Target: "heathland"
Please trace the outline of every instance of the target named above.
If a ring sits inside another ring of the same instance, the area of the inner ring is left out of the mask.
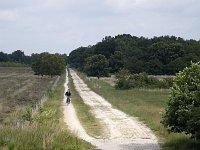
[[[76,136],[71,134],[67,129],[67,127],[64,123],[63,119],[62,106],[63,102],[64,90],[65,74],[62,74],[59,79],[56,76],[52,78],[49,76],[36,76],[32,70],[28,67],[0,67],[1,102],[0,117],[1,115],[0,134],[0,149],[8,149],[15,150],[28,149],[32,150],[39,149],[61,149],[65,150],[72,149],[80,149],[82,150],[93,149],[95,148],[82,140],[78,139]],[[48,100],[44,102],[42,106],[40,105],[38,110],[33,115],[32,109],[44,96]],[[52,90],[52,86],[54,83],[54,90]],[[55,85],[55,81],[57,81]]]

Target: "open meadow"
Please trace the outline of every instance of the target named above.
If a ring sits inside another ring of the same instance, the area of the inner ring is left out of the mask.
[[[85,81],[91,89],[103,97],[111,103],[115,107],[132,116],[138,117],[138,119],[144,122],[147,126],[151,128],[158,137],[161,145],[164,150],[196,150],[200,148],[200,144],[195,141],[190,139],[189,136],[181,133],[180,134],[170,133],[166,130],[160,122],[162,118],[162,114],[164,111],[168,101],[169,94],[169,90],[165,89],[136,89],[122,90],[116,89],[103,79],[98,80],[97,78],[88,78],[83,74],[79,72],[80,77]]]
[[[19,109],[24,106],[27,106],[34,107],[35,104],[42,99],[42,98],[52,86],[52,85],[56,79],[56,77],[50,78],[52,77],[45,76],[43,77],[34,75],[34,72],[28,67],[0,67],[0,122],[3,122],[5,118],[9,116],[12,112]]]
[[[1,119],[0,130],[0,149],[5,150],[29,150],[44,149],[42,150],[57,149],[67,150],[72,149],[83,150],[96,149],[94,147],[84,141],[79,139],[68,131],[66,125],[63,120],[63,115],[62,110],[65,76],[63,73],[58,80],[56,80],[56,76],[52,78],[48,76],[43,77],[34,75],[33,71],[27,67],[4,67],[0,67],[0,88],[1,104],[0,115]],[[32,106],[39,101],[44,95],[48,99],[43,104],[34,115],[28,109],[24,109],[24,106]],[[22,117],[22,118],[27,124],[24,126],[19,126],[15,124],[8,122],[9,119],[11,122],[15,119],[12,114],[16,114]],[[58,81],[56,85],[55,90],[51,90],[54,81]],[[24,111],[20,111],[21,108]]]

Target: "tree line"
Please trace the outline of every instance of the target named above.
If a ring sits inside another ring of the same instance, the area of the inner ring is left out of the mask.
[[[42,75],[40,76],[47,75],[53,76],[56,75],[60,75],[64,72],[66,64],[67,64],[67,55],[65,54],[62,55],[57,53],[56,54],[52,54],[45,52],[44,52],[40,54],[33,54],[30,56],[26,56],[23,51],[19,50],[17,50],[10,54],[5,54],[7,53],[0,52],[0,63],[6,63],[16,66],[15,63],[25,64],[31,66],[32,70],[34,71],[36,75]]]
[[[137,73],[146,72],[147,74],[158,75],[162,75],[164,74],[169,75],[173,75],[187,66],[188,66],[193,62],[198,62],[200,59],[200,41],[192,40],[184,40],[183,38],[172,36],[165,36],[150,38],[132,36],[129,34],[125,34],[121,35],[118,35],[114,37],[109,36],[105,37],[102,41],[94,45],[86,47],[80,47],[72,51],[69,55],[69,64],[73,67],[85,72],[88,74],[92,73],[88,72],[88,63],[90,64],[91,57],[94,57],[94,55],[103,55],[104,63],[107,71],[111,73],[115,73],[122,69],[127,69],[131,73]],[[105,75],[109,73],[104,71]],[[101,72],[100,75],[104,75]],[[94,67],[93,65],[90,67]]]

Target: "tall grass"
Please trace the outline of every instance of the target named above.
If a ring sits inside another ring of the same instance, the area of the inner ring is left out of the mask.
[[[33,118],[33,123],[23,128],[15,126],[9,125],[11,126],[6,126],[0,125],[0,149],[19,150],[34,150],[39,149],[48,150],[52,149],[63,150],[82,150],[93,149],[95,148],[84,141],[79,139],[67,131],[65,125],[63,121],[62,107],[61,107],[63,96],[64,88],[63,84],[64,84],[65,77],[63,74],[55,91],[51,93],[48,101],[44,103],[44,106],[40,110],[38,114]]]
[[[27,106],[33,106],[41,100],[43,96],[47,94],[47,89],[50,88],[57,78],[58,77],[53,77],[53,78],[46,76],[42,78],[33,74],[35,73],[28,67],[0,67],[0,119],[0,123],[4,122],[5,119],[16,110],[22,107]]]
[[[151,128],[158,137],[159,139],[160,144],[162,145],[163,149],[172,150],[187,150],[191,149],[195,150],[200,149],[200,148],[199,144],[195,141],[191,140],[189,135],[173,133],[169,134],[167,130],[164,128],[160,122],[161,120],[161,115],[165,108],[167,104],[168,98],[169,95],[168,90],[153,89],[136,89],[122,90],[116,89],[104,81],[93,78],[87,78],[84,74],[80,73],[79,72],[80,77],[85,81],[91,89],[103,97],[107,100],[115,107],[132,116],[138,117],[138,119],[144,122],[147,126]]]
[[[29,65],[15,62],[0,62],[0,67],[29,67]]]
[[[69,82],[68,87],[69,85],[70,90],[72,93],[72,101],[76,110],[79,120],[80,118],[81,123],[86,130],[88,134],[92,136],[97,137],[101,135],[103,130],[101,125],[99,121],[96,119],[94,115],[91,111],[89,106],[84,103],[82,99],[79,95],[74,86],[72,77],[69,74]]]

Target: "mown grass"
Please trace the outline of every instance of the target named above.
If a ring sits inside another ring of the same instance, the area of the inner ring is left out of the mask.
[[[191,150],[189,149],[195,150],[200,149],[200,144],[194,140],[190,139],[190,136],[183,134],[171,133],[169,134],[167,130],[164,128],[160,122],[162,117],[161,113],[165,111],[164,110],[167,105],[167,103],[169,95],[169,91],[167,90],[163,90],[157,89],[153,90],[149,89],[138,89],[122,90],[116,89],[104,81],[93,78],[87,78],[84,74],[80,73],[79,72],[80,77],[85,81],[91,89],[103,97],[107,100],[115,107],[132,116],[136,116],[140,120],[144,122],[147,126],[151,128],[158,137],[161,145],[163,149],[170,150]]]
[[[102,131],[103,131],[102,127],[98,120],[96,119],[94,115],[91,111],[89,106],[84,103],[82,99],[79,95],[75,88],[74,83],[73,85],[73,80],[70,74],[69,75],[69,81],[68,85],[72,94],[72,103],[73,103],[77,113],[78,117],[79,118],[81,123],[86,130],[88,134],[94,137],[98,137],[98,136],[102,135]]]
[[[33,122],[29,125],[23,128],[11,125],[7,126],[0,125],[0,149],[7,150],[7,149],[12,150],[34,150],[39,149],[47,150],[51,149],[64,150],[83,150],[94,149],[94,147],[84,141],[79,139],[67,131],[63,120],[62,105],[63,96],[64,88],[65,75],[62,75],[58,84],[54,92],[49,92],[49,100],[45,102],[43,106],[37,115],[33,117]],[[26,115],[25,121],[31,116]]]

